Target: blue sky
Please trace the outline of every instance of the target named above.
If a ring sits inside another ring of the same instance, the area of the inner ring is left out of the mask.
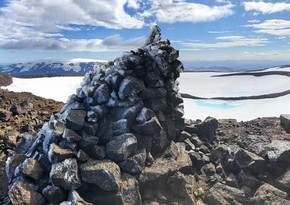
[[[180,59],[194,61],[221,60],[259,60],[290,61],[290,0],[283,1],[249,0],[245,1],[227,0],[118,0],[0,0],[0,63],[11,63],[50,59],[84,58],[109,60],[119,56],[122,51],[130,50],[142,46],[152,24],[158,24],[162,31],[162,37],[171,40],[173,46],[180,50]]]

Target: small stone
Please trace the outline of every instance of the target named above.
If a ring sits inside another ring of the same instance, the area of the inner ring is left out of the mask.
[[[136,121],[140,124],[142,124],[149,120],[156,115],[154,113],[151,109],[144,107],[143,107],[139,113],[136,118]]]
[[[142,124],[135,124],[132,128],[135,132],[140,134],[147,135],[152,135],[161,131],[162,127],[159,122],[157,118],[158,117],[154,117]]]
[[[81,162],[86,162],[89,158],[89,157],[86,153],[86,152],[81,149],[80,149],[77,154],[77,159]]]
[[[119,97],[123,100],[128,97],[133,95],[133,96],[137,94],[142,91],[145,87],[143,82],[140,80],[131,76],[128,76],[121,82],[118,93]]]
[[[106,145],[106,153],[108,158],[113,160],[117,162],[120,162],[125,160],[137,151],[137,140],[135,136],[133,134],[129,133],[128,134],[124,134],[116,137]]]
[[[243,136],[238,138],[238,145],[243,148],[258,155],[262,157],[265,157],[267,153],[267,151],[266,146],[270,144],[271,142],[270,137],[262,135],[246,135],[248,136]]]
[[[225,181],[226,185],[236,188],[240,187],[239,186],[238,180],[237,179],[233,173],[230,173],[225,179]]]
[[[211,162],[216,163],[222,162],[225,157],[225,156],[229,154],[228,147],[225,145],[220,145],[214,149],[210,154],[210,158]]]
[[[106,151],[104,146],[99,145],[95,145],[91,151],[90,154],[92,158],[100,160],[104,159],[106,155]]]
[[[54,144],[51,144],[49,149],[48,156],[49,159],[51,163],[61,162],[66,159],[69,158],[74,158],[75,156],[75,154],[72,150],[68,149],[63,149],[57,145],[53,143]]]
[[[49,203],[50,202],[52,204],[59,204],[67,199],[67,195],[65,191],[59,187],[55,186],[48,185],[48,186],[43,189],[42,193],[45,197]]]
[[[215,118],[209,117],[208,117],[201,123],[196,125],[197,131],[197,133],[196,133],[202,140],[210,142],[214,140],[215,139],[216,131],[218,127],[218,122]]]
[[[216,169],[213,163],[209,163],[205,165],[201,168],[201,172],[207,176],[211,176],[215,174],[216,173]]]
[[[189,150],[194,150],[195,149],[195,145],[188,139],[184,140],[185,145],[186,149],[186,150],[191,151]]]
[[[0,121],[5,122],[7,122],[9,120],[12,113],[9,111],[2,109],[0,109]]]
[[[121,135],[129,132],[130,129],[128,128],[130,127],[129,123],[127,119],[122,119],[120,120],[119,120],[115,122],[112,123],[112,127],[114,135]]]
[[[243,191],[236,188],[230,187],[226,185],[224,185],[220,183],[217,183],[213,185],[204,196],[204,201],[207,203],[205,204],[214,205],[220,204],[218,205],[226,204],[230,205],[231,204],[235,205],[244,204],[250,204],[248,203],[247,202],[247,198],[244,192]]]
[[[290,133],[290,114],[283,114],[281,115],[280,116],[280,121],[281,125],[287,133]]]
[[[82,148],[86,153],[90,153],[96,144],[97,145],[98,145],[99,139],[98,137],[93,136],[90,136],[86,137],[82,138],[82,139],[79,144],[80,148]]]
[[[131,157],[130,157],[121,163],[119,164],[120,168],[128,173],[135,174],[142,172],[145,166],[146,156],[146,152],[147,151],[143,150],[141,152],[136,154]]]
[[[267,156],[271,162],[275,162],[290,163],[290,142],[285,140],[271,140],[273,141],[264,148],[267,150]]]
[[[178,196],[183,198],[188,197],[192,197],[195,184],[196,183],[194,177],[192,176],[186,176],[180,172],[178,172],[168,178],[167,183],[172,192]]]
[[[160,111],[164,111],[167,107],[168,105],[167,100],[164,96],[163,98],[158,98],[147,100],[145,103],[145,105],[156,113],[156,112]]]
[[[16,154],[14,155],[10,157],[9,156],[6,162],[6,173],[9,178],[13,178],[15,175],[15,171],[17,167],[25,161],[26,158],[27,160],[27,156],[23,154]]]
[[[39,180],[42,177],[43,173],[43,169],[39,163],[34,159],[30,158],[28,158],[17,168],[19,173],[24,176],[31,178],[35,180]]]
[[[10,189],[8,193],[8,195],[13,205],[44,205],[45,203],[45,199],[41,194],[37,192],[35,187],[34,187],[30,184],[26,182],[15,182]]]
[[[110,97],[110,92],[109,88],[107,84],[103,84],[99,86],[95,91],[93,96],[94,100],[95,102],[96,100],[96,104],[103,104],[107,102],[108,102],[108,101]]]
[[[238,165],[241,169],[243,169],[247,168],[255,172],[256,173],[261,173],[264,171],[266,163],[264,159],[256,154],[243,149],[240,149],[235,153],[234,160]]]
[[[74,130],[81,130],[83,128],[84,122],[86,116],[86,112],[83,110],[76,110],[70,109],[67,114],[65,124],[67,128]]]
[[[141,194],[140,196],[139,189],[139,184],[135,177],[132,176],[128,174],[122,174],[121,178],[122,182],[122,187],[121,191],[124,204],[141,205],[142,203]]]
[[[252,189],[256,189],[260,186],[262,182],[260,181],[254,176],[247,171],[245,170],[241,170],[238,176],[239,181],[241,185],[244,185]]]
[[[178,139],[178,141],[183,142],[187,139],[190,139],[191,138],[191,134],[185,131],[182,131],[179,136]]]
[[[288,197],[287,198],[287,193],[269,184],[265,183],[259,187],[256,191],[254,195],[251,199],[251,204],[256,205],[263,204],[280,205],[284,204],[286,205],[290,204],[290,201]]]
[[[140,94],[140,96],[143,100],[147,100],[153,98],[160,98],[165,97],[167,93],[166,89],[162,88],[145,88]]]
[[[20,141],[17,145],[15,149],[16,152],[20,154],[25,154],[29,149],[32,145],[35,139],[36,138],[32,135],[28,134],[23,134],[20,139]]]
[[[98,124],[95,122],[85,122],[83,129],[83,131],[89,135],[93,135],[93,137],[96,133],[98,128]]]
[[[102,190],[109,191],[116,191],[119,189],[120,175],[121,172],[119,166],[115,163],[111,161],[107,160],[100,161],[96,160],[89,160],[85,163],[81,164],[79,168],[82,180],[83,181],[90,184],[95,184],[99,186]]]
[[[69,201],[74,205],[94,205],[91,203],[86,202],[82,197],[81,199],[81,197],[75,190],[73,190],[69,192],[68,197],[68,201]]]
[[[73,190],[78,188],[81,184],[81,183],[78,172],[78,167],[76,159],[65,159],[63,162],[54,164],[53,163],[52,168],[50,173],[50,177],[52,182],[55,186],[58,186],[66,190]]]
[[[67,129],[67,127],[64,131],[63,135],[62,137],[66,139],[68,140],[66,141],[73,142],[80,141],[82,137],[74,131],[70,129]]]
[[[290,168],[288,168],[281,176],[276,179],[276,182],[282,186],[283,188],[290,189]]]
[[[0,159],[0,183],[1,181],[0,186],[0,201],[4,198],[5,198],[6,195],[8,190],[8,178],[5,171],[5,161],[1,161]]]

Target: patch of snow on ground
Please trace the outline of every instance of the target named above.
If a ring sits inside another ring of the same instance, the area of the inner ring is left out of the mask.
[[[13,77],[13,83],[7,87],[3,87],[3,89],[8,89],[9,91],[22,92],[30,92],[36,95],[41,97],[53,99],[59,101],[66,102],[67,98],[72,94],[75,94],[76,90],[76,89],[80,87],[80,82],[82,81],[83,77],[55,77],[33,78],[17,78]]]

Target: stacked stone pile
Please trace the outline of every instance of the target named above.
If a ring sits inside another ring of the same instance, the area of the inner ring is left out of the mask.
[[[178,51],[171,47],[168,40],[161,40],[159,27],[155,26],[152,30],[144,46],[137,50],[124,53],[121,57],[105,65],[97,66],[94,71],[86,74],[76,94],[71,96],[60,112],[51,116],[50,120],[45,124],[35,137],[28,135],[23,137],[17,147],[17,154],[9,157],[6,163],[6,171],[9,184],[7,197],[4,203],[38,205],[47,204],[142,204],[140,192],[147,190],[146,186],[151,184],[170,173],[176,173],[180,170],[191,167],[191,162],[188,155],[184,154],[184,148],[172,140],[177,140],[184,126],[183,113],[183,101],[179,93],[177,79],[183,68],[182,64],[178,59]],[[152,174],[157,169],[160,173],[155,180]],[[171,176],[171,184],[177,179]],[[159,167],[158,163],[163,163],[163,167]]]

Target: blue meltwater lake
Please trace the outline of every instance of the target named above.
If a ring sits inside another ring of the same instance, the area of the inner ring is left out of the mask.
[[[231,109],[239,107],[243,105],[243,103],[235,101],[225,101],[209,100],[195,100],[196,105],[199,106],[211,108],[222,109]]]

